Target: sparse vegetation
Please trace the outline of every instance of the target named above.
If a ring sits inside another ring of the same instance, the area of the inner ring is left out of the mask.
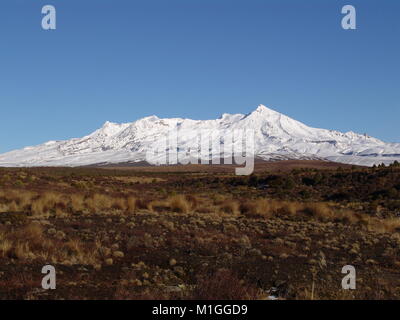
[[[50,298],[38,289],[41,266],[49,263],[55,265],[60,274],[57,290],[51,293],[54,299],[95,298],[138,299],[266,299],[271,293],[283,299],[327,299],[400,298],[399,283],[393,276],[400,264],[400,166],[394,165],[371,168],[344,167],[340,170],[332,169],[297,168],[279,171],[259,169],[251,177],[237,177],[223,170],[179,172],[171,169],[138,170],[79,168],[0,169],[0,298],[23,299]],[[346,294],[339,289],[342,265],[355,264],[360,272],[357,292]]]

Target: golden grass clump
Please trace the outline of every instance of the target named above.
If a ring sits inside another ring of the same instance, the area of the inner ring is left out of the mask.
[[[112,199],[113,204],[112,205],[112,209],[126,212],[127,210],[127,200],[124,198],[118,197],[116,197]]]
[[[300,204],[296,202],[284,202],[283,204],[282,202],[281,212],[284,214],[290,215],[294,215],[298,213],[302,208],[301,204]]]
[[[14,258],[20,260],[34,260],[39,259],[47,262],[69,264],[79,264],[94,265],[98,263],[100,256],[98,251],[99,247],[99,243],[83,243],[79,240],[71,239],[67,241],[60,241],[57,237],[51,238],[47,237],[44,232],[43,227],[37,223],[31,223],[24,226],[20,229],[16,231],[0,232],[0,257],[5,257]]]
[[[148,208],[149,201],[139,201],[135,198],[131,196],[115,196],[97,193],[86,195],[82,193],[64,194],[51,191],[46,191],[38,193],[22,190],[11,190],[7,192],[0,191],[0,212],[23,212],[30,213],[34,216],[50,216],[48,215],[64,216],[69,213],[104,213],[117,212],[134,213],[137,209]]]
[[[12,248],[13,246],[13,242],[8,239],[7,238],[4,233],[0,233],[0,256],[2,257],[6,257],[8,253]]]
[[[400,219],[398,218],[389,218],[391,219],[387,219],[383,220],[383,222],[384,228],[386,232],[399,232],[400,230]]]
[[[138,199],[137,198],[135,204],[136,210],[151,210],[152,208],[151,201],[147,199],[141,198]]]
[[[20,212],[30,210],[30,206],[32,202],[32,199],[37,195],[30,191],[22,190],[24,191],[18,190],[8,190],[6,191],[0,191],[0,201],[1,203],[0,208],[0,212]]]
[[[96,193],[86,199],[85,202],[86,208],[92,213],[101,213],[105,211],[103,210],[110,210],[112,206],[113,203],[108,195],[101,194]]]
[[[32,199],[31,204],[31,211],[33,215],[38,216],[46,215],[57,212],[64,211],[66,210],[68,201],[67,198],[60,194],[52,192],[44,192],[37,197]]]
[[[70,205],[71,209],[75,212],[82,212],[84,211],[86,207],[85,204],[85,200],[84,195],[80,194],[71,194],[70,197]]]
[[[223,201],[219,206],[219,212],[222,213],[232,214],[236,214],[240,213],[240,206],[238,201],[231,199],[230,199]]]
[[[199,204],[200,202],[198,198],[195,195],[189,194],[185,196],[186,199],[189,203],[192,210],[195,210]]]
[[[241,203],[240,206],[240,210],[241,214],[243,214],[248,217],[265,217],[269,215],[270,213],[270,205],[267,199],[257,199],[255,200],[247,200]]]
[[[317,202],[313,203],[307,203],[304,205],[303,212],[312,216],[318,218],[322,220],[331,220],[333,219],[335,214],[334,213],[330,207],[325,203],[320,202]]]
[[[135,197],[131,196],[130,195],[127,199],[127,212],[132,214],[133,212],[134,214],[137,209],[137,199]]]
[[[43,229],[38,223],[32,223],[27,225],[16,231],[8,233],[4,232],[1,234],[0,241],[0,256],[4,257],[9,256],[14,257],[20,259],[31,258],[34,256],[30,248],[34,247],[41,246],[43,242]]]
[[[366,216],[362,216],[360,220],[362,225],[369,231],[374,231],[380,233],[391,233],[400,232],[400,219],[398,218],[379,219],[375,217]]]
[[[21,229],[15,232],[15,236],[17,239],[21,239],[28,240],[34,243],[41,241],[43,237],[43,228],[40,224],[36,223],[30,223],[25,226]]]
[[[191,208],[191,206],[184,196],[180,195],[175,195],[171,197],[167,200],[167,202],[169,207],[172,211],[180,213],[188,213]]]
[[[303,207],[299,203],[295,202],[282,201],[276,200],[270,200],[262,198],[261,199],[247,200],[240,204],[240,212],[246,216],[255,218],[260,217],[269,217],[280,214],[285,215],[293,215],[301,211]]]

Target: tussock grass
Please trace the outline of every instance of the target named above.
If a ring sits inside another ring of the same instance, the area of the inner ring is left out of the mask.
[[[64,214],[73,213],[100,213],[121,212],[134,213],[138,208],[148,207],[144,205],[134,197],[130,196],[126,197],[117,197],[110,195],[96,193],[88,195],[83,193],[63,194],[49,191],[47,192],[36,193],[20,190],[18,192],[12,191],[0,193],[0,213],[8,212],[12,213],[17,212],[26,212],[31,214],[36,217],[54,215],[60,216]]]
[[[238,201],[231,199],[229,199],[224,201],[219,205],[218,209],[220,213],[234,214],[238,214],[240,211],[240,205]]]
[[[380,232],[387,232],[391,233],[396,232],[400,232],[400,219],[396,218],[380,219],[365,214],[357,213],[348,209],[338,209],[329,203],[321,202],[305,202],[307,203],[261,199],[256,199],[243,201],[240,205],[240,213],[249,218],[269,218],[273,216],[285,216],[300,217],[304,216],[324,222],[338,222],[346,224],[354,224],[371,231]]]
[[[148,211],[156,213],[165,212],[173,212],[185,214],[190,212],[197,213],[208,213],[236,215],[243,215],[248,218],[255,219],[265,219],[277,216],[300,218],[305,218],[349,224],[354,224],[366,229],[379,232],[400,232],[400,223],[398,218],[383,219],[360,213],[355,212],[351,209],[339,208],[332,203],[324,202],[309,202],[287,201],[262,198],[254,199],[235,199],[218,194],[203,198],[193,195],[172,195],[163,199],[154,200],[149,198],[141,198],[130,195],[118,195],[95,193],[78,193],[64,194],[51,191],[34,192],[27,190],[0,190],[0,213],[28,213],[35,217],[45,217],[54,216],[63,217],[72,214],[119,214],[123,215],[134,214],[139,211]]]
[[[40,260],[54,263],[73,264],[80,264],[93,265],[98,263],[100,256],[98,252],[99,247],[99,243],[83,243],[79,240],[75,239],[70,239],[66,241],[61,241],[55,238],[51,238],[45,235],[43,227],[37,223],[30,223],[16,231],[0,232],[0,257],[5,257],[17,259],[21,261],[25,261]]]
[[[127,199],[127,204],[126,202],[127,208],[127,212],[132,214],[133,213],[137,210],[137,199],[135,197],[131,196],[130,195]]]
[[[191,209],[191,205],[190,204],[184,196],[180,195],[176,195],[171,197],[168,199],[168,205],[171,210],[175,212],[182,213],[186,213]]]
[[[147,209],[153,212],[163,212],[170,211],[178,213],[187,213],[191,211],[195,211],[198,204],[198,200],[195,196],[191,195],[172,195],[162,200],[155,200],[151,201],[145,205],[140,206],[144,209]]]

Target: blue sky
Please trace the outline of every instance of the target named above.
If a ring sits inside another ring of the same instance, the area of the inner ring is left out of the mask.
[[[200,119],[213,119],[224,113],[248,113],[259,104],[264,104],[311,126],[364,133],[392,142],[400,142],[399,124],[400,116],[400,1],[394,0],[240,0],[67,0],[0,0],[0,152],[49,141],[84,136],[100,127],[105,121],[128,122],[153,114],[163,117],[179,116]],[[49,3],[57,8],[57,31],[44,31],[41,27],[41,7]],[[342,30],[341,25],[341,7],[346,4],[353,4],[357,10],[357,30]]]

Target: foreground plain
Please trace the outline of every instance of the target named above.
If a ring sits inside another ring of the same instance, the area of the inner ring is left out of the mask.
[[[400,166],[365,168],[316,161],[284,161],[272,163],[258,163],[254,174],[248,177],[236,177],[232,167],[207,166],[80,168],[0,168],[0,299],[268,299],[272,296],[281,299],[396,299],[400,297],[400,218]],[[57,290],[41,289],[41,267],[51,263],[57,270]],[[341,270],[344,265],[353,265],[357,271],[357,289],[348,291],[341,288],[342,275]]]

